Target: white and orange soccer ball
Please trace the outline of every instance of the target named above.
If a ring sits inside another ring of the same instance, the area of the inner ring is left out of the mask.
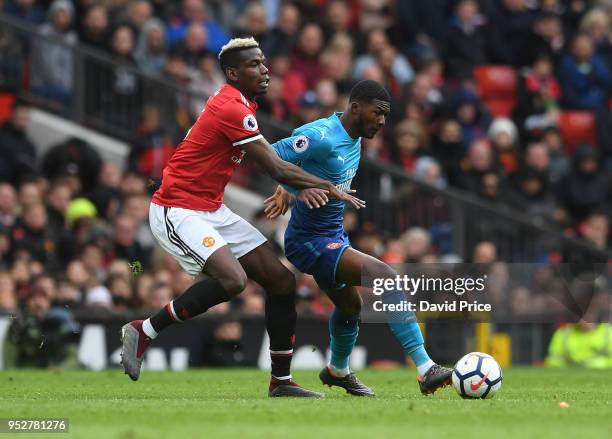
[[[485,353],[477,352],[471,352],[462,357],[455,365],[452,376],[452,382],[453,386],[459,395],[464,398],[481,398],[479,399],[491,398],[500,390],[502,383],[502,372],[501,368],[495,359],[491,356]]]

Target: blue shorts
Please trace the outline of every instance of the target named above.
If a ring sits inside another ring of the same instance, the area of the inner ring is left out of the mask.
[[[288,228],[285,234],[285,254],[289,261],[299,270],[303,273],[312,274],[318,285],[322,290],[327,290],[343,288],[346,284],[336,282],[336,271],[341,256],[347,248],[351,246],[347,235],[345,231],[341,229],[338,233],[325,236],[319,236],[315,235],[305,236],[295,235]]]

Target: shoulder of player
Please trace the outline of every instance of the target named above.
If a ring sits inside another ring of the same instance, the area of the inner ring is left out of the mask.
[[[248,103],[245,98],[244,102],[240,97],[234,96],[224,96],[217,99],[215,103],[218,111],[225,112],[240,112],[242,113],[247,112],[255,114],[255,108]]]
[[[319,151],[326,149],[331,149],[332,144],[328,136],[322,131],[320,127],[315,125],[304,127],[302,129],[298,129],[293,132],[294,142],[301,138],[306,138],[309,146],[315,148]]]
[[[308,135],[312,140],[317,142],[321,144],[332,144],[333,140],[335,126],[327,119],[319,119],[304,126],[302,130],[304,133],[308,133]]]
[[[245,109],[251,113],[255,113],[255,108],[241,92],[232,87],[225,86],[219,90],[216,95],[213,96],[212,104],[220,111],[238,111],[243,112]]]

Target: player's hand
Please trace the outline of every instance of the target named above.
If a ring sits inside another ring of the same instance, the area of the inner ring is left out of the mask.
[[[330,184],[330,197],[335,198],[349,204],[356,209],[366,208],[366,202],[352,195],[352,194],[356,192],[355,190],[339,190],[334,186]]]
[[[279,185],[273,195],[264,200],[264,212],[268,219],[273,219],[286,213],[292,201],[293,196]]]
[[[307,189],[304,189],[299,192],[297,199],[305,204],[310,209],[323,207],[329,200],[327,195],[328,191],[323,189],[315,188],[311,188]]]

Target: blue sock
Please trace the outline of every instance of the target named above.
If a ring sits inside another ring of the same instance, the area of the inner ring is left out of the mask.
[[[412,359],[415,363],[417,367],[425,365],[432,362],[424,347],[424,340],[414,312],[408,311],[387,311],[388,324],[391,330],[406,352]],[[405,299],[405,294],[397,290],[383,293],[382,298],[384,304],[401,304]]]
[[[331,357],[330,364],[334,369],[341,370],[348,370],[349,366],[349,357],[356,343],[359,330],[359,315],[348,316],[343,315],[336,307],[330,317],[329,324]]]

